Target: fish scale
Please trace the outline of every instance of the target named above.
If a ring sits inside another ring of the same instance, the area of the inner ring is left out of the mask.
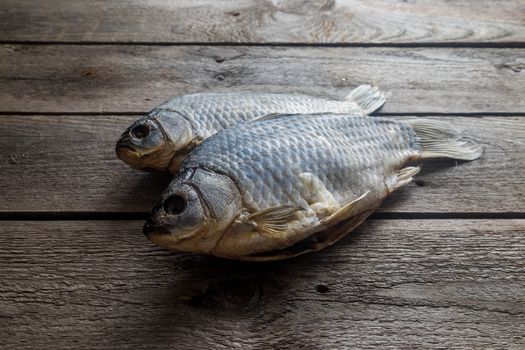
[[[405,121],[366,117],[364,112],[376,109],[385,100],[377,90],[366,85],[353,90],[351,97],[360,101],[356,113],[334,113],[269,115],[225,129],[206,139],[202,138],[184,160],[178,158],[171,170],[179,170],[153,210],[143,229],[144,233],[154,242],[169,249],[202,253],[243,260],[274,260],[287,258],[322,249],[334,243],[363,222],[391,192],[409,183],[418,172],[420,167],[407,165],[412,161],[442,157],[464,160],[474,160],[482,155],[483,149],[479,144],[458,134],[453,126],[438,121],[418,118]],[[245,117],[249,112],[232,109],[234,102],[218,104],[217,109],[191,107],[195,111],[203,111],[203,118],[196,116],[192,129],[203,127],[208,130],[221,121],[214,113],[236,113]],[[288,108],[295,102],[287,96]],[[170,116],[164,115],[163,123],[167,123]],[[248,100],[262,102],[262,97]],[[303,101],[302,106],[309,106]]]
[[[116,146],[117,156],[132,167],[137,169],[167,171],[174,174],[185,157],[194,147],[215,133],[239,123],[253,120],[266,115],[296,113],[347,113],[367,115],[381,107],[385,101],[384,95],[378,88],[367,85],[360,85],[342,99],[330,99],[298,94],[276,93],[201,93],[179,96],[157,107],[147,115],[137,120],[123,132]]]
[[[403,123],[379,118],[370,118],[353,115],[293,115],[237,125],[211,137],[204,143],[196,148],[181,165],[182,169],[196,166],[227,174],[237,184],[247,206],[258,210],[281,205],[306,205],[299,177],[301,173],[310,172],[319,178],[329,191],[342,203],[349,201],[371,189],[380,190],[384,189],[384,181],[378,182],[373,180],[378,178],[392,176],[410,157],[416,157],[421,148],[416,142],[412,129]]]
[[[179,171],[164,193],[144,226],[144,233],[154,242],[169,249],[203,253],[241,260],[274,260],[287,258],[322,249],[334,243],[363,222],[391,192],[411,181],[420,169],[406,164],[414,160],[443,157],[473,161],[481,156],[483,149],[476,142],[460,137],[451,126],[434,120],[416,119],[404,121],[365,117],[360,114],[317,114],[273,115],[240,124],[219,132],[196,147],[181,164]]]
[[[336,113],[347,113],[352,112],[357,113],[362,111],[358,105],[349,100],[331,100],[304,95],[269,93],[245,93],[241,94],[235,93],[205,93],[199,94],[183,95],[161,105],[157,109],[175,111],[186,117],[199,137],[207,137],[218,131],[240,122],[252,119],[256,116],[272,113],[297,113],[330,111]],[[236,97],[239,103],[234,104]]]

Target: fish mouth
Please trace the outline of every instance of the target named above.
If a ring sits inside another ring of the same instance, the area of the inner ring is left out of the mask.
[[[118,154],[119,153],[129,153],[138,154],[138,153],[133,147],[129,146],[118,146],[116,149]]]
[[[134,144],[129,138],[123,138],[118,141],[115,148],[117,155],[122,154],[122,155],[134,158],[139,158],[150,155],[154,153],[159,151],[159,149],[162,149],[163,145],[159,145],[155,147],[143,148]]]
[[[157,245],[169,250],[182,252],[183,251],[192,251],[184,248],[188,248],[186,247],[185,243],[190,240],[194,238],[198,232],[190,232],[180,236],[173,235],[170,231],[165,228],[158,226],[154,224],[149,220],[147,220],[143,227],[143,232],[146,237],[152,242]]]
[[[121,159],[121,155],[130,157],[128,156],[138,157],[140,156],[139,152],[135,149],[129,140],[123,139],[117,142],[115,150],[116,148],[117,157],[118,155]]]
[[[183,251],[179,246],[181,240],[176,238],[167,230],[163,228],[159,227],[146,223],[143,228],[143,232],[148,239],[153,243],[159,246],[169,250],[175,251],[179,251],[179,252]]]
[[[167,229],[160,227],[157,226],[148,221],[147,220],[143,227],[143,232],[146,237],[150,238],[150,236],[167,235],[171,234],[170,233]]]
[[[155,225],[148,219],[143,226],[143,234],[149,239],[158,244],[162,246],[167,246],[161,243],[169,241],[170,244],[176,244],[188,238],[184,237],[177,237],[173,236],[169,230],[163,227]]]
[[[133,168],[139,170],[147,171],[148,172],[159,175],[164,175],[169,174],[168,169],[161,167],[157,168],[145,165],[143,157],[146,156],[130,146],[124,145],[117,145],[116,150],[117,157],[125,162]]]

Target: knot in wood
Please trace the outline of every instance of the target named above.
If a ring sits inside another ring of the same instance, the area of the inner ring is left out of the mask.
[[[213,282],[206,288],[202,294],[193,295],[191,302],[194,306],[201,306],[215,309],[230,310],[235,310],[244,312],[253,309],[259,302],[261,294],[260,288],[256,282],[252,280],[241,278],[234,278],[222,281]]]

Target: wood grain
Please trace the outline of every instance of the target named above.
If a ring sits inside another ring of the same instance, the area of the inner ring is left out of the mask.
[[[117,159],[114,153],[114,146],[120,134],[137,116],[47,116],[5,115],[0,117],[0,166],[2,173],[0,180],[0,212],[26,211],[121,212],[148,212],[168,182],[168,178],[133,170]],[[426,162],[416,182],[402,188],[390,198],[380,210],[386,212],[525,212],[525,180],[523,176],[525,165],[525,157],[522,151],[525,132],[525,117],[447,117],[442,119],[464,130],[467,135],[477,140],[487,149],[482,159],[467,163],[457,163],[453,161],[438,161]]]
[[[525,346],[525,220],[372,220],[328,250],[277,263],[241,263],[197,255],[169,253],[150,244],[142,235],[139,221],[4,222],[0,228],[0,254],[2,279],[0,283],[0,334],[3,349],[66,348],[85,349],[144,348],[211,349],[295,349],[299,348],[322,349],[476,348],[521,349]]]
[[[375,83],[389,95],[382,112],[399,113],[471,113],[478,112],[507,113],[525,112],[525,100],[522,95],[525,61],[522,49],[413,48],[337,48],[246,47],[158,46],[106,46],[48,45],[44,46],[0,45],[0,111],[41,112],[101,112],[146,111],[175,95],[200,91],[266,91],[301,92],[320,95],[344,96],[361,83]]]
[[[51,0],[3,0],[0,5],[0,40],[78,42],[153,42],[157,43],[176,42],[228,42],[251,43],[283,42],[290,43],[394,43],[493,42],[500,43],[525,41],[525,7],[522,1],[503,1],[477,0],[474,5],[470,0],[449,1],[441,0],[396,1],[382,0],[334,0],[292,1],[268,0],[218,1],[214,0],[190,1],[115,0],[111,1]]]
[[[432,113],[460,128],[487,148],[483,158],[472,163],[426,162],[416,181],[395,193],[379,211],[396,220],[371,219],[345,239],[325,251],[277,263],[241,263],[198,255],[170,253],[149,243],[141,233],[143,221],[0,221],[0,348],[5,349],[269,349],[525,349],[525,219],[468,220],[447,218],[490,215],[522,218],[525,208],[525,144],[524,51],[525,33],[524,1],[462,0],[201,0],[197,1],[125,0],[4,0],[0,2],[0,94],[0,212],[3,218],[44,217],[139,217],[149,210],[170,179],[129,169],[114,156],[114,144],[121,131],[138,116],[124,115],[146,111],[175,95],[200,91],[282,91],[341,97],[360,83],[377,83],[389,96],[382,112],[395,115]],[[403,213],[408,217],[449,217],[441,220],[400,220]],[[236,47],[225,43],[257,44]]]

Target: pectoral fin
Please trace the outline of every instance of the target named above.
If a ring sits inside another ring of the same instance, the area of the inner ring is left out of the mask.
[[[296,214],[305,209],[295,206],[285,205],[266,209],[252,214],[246,217],[246,221],[250,221],[255,222],[256,225],[255,230],[261,233],[269,236],[275,239],[284,240],[288,237],[289,223],[296,219]]]

